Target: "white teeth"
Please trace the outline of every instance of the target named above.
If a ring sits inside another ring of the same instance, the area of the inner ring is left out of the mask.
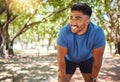
[[[72,29],[78,28],[76,26],[72,26]]]

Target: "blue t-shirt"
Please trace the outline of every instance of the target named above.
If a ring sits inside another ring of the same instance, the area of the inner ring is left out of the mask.
[[[66,57],[69,61],[76,62],[81,62],[87,60],[93,56],[92,54],[92,50],[95,48],[99,48],[103,46],[105,46],[105,36],[103,30],[99,27],[90,22],[88,26],[87,32],[86,33],[82,35],[78,35],[71,32],[70,28],[70,24],[68,24],[65,26],[63,26],[58,35],[57,42],[57,44],[68,49],[68,54],[67,52]]]

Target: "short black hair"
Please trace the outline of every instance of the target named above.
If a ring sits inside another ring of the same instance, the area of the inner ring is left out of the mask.
[[[91,7],[90,7],[85,3],[76,3],[78,4],[74,4],[71,8],[71,12],[75,10],[76,11],[80,11],[84,14],[89,16],[90,17],[91,17],[92,11]]]

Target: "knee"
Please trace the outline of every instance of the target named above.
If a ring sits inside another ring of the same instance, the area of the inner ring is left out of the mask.
[[[65,77],[64,81],[65,79],[65,82],[70,82],[71,78]]]
[[[58,78],[58,82],[70,82],[71,78],[67,76],[60,76],[59,74]]]

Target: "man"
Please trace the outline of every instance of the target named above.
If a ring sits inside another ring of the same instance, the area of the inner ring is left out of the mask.
[[[102,29],[101,28],[101,27],[94,25],[91,21],[90,23],[90,18],[92,11],[90,7],[87,4],[83,3],[79,3],[77,4],[76,4],[71,7],[70,22],[70,23],[63,27],[62,28],[59,33],[57,41],[58,59],[59,74],[58,78],[58,82],[70,82],[71,78],[73,75],[77,67],[78,68],[79,68],[85,81],[86,82],[96,82],[96,79],[100,70],[102,63],[102,59],[105,46],[105,37]]]

